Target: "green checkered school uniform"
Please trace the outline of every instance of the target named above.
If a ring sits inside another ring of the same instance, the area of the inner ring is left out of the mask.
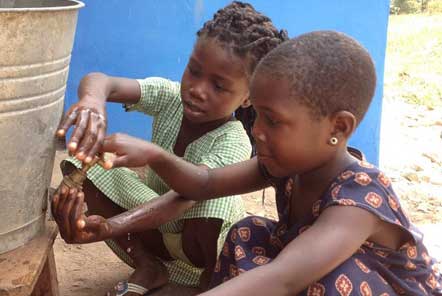
[[[141,97],[138,103],[128,106],[128,111],[138,111],[153,116],[152,142],[160,146],[167,151],[172,153],[181,124],[183,113],[180,94],[180,84],[163,78],[153,77],[138,81],[141,88]],[[96,165],[88,171],[88,177],[98,189],[114,202],[125,209],[130,209],[155,198],[171,190],[154,171],[146,169],[145,179],[141,180],[136,173],[126,168],[118,168],[107,171]],[[235,120],[228,122],[204,135],[190,144],[186,149],[183,159],[195,164],[203,164],[210,168],[221,167],[248,159],[251,154],[251,144],[241,122]],[[230,226],[245,216],[241,196],[231,196],[199,202],[177,219],[160,226],[159,231],[163,233],[182,233],[184,219],[201,218],[217,218],[223,220],[221,231],[218,241],[218,251],[220,251]],[[203,270],[187,264],[179,259],[174,261],[165,262],[169,272],[171,282],[188,286],[198,286],[200,276]],[[112,241],[107,241],[108,244],[118,256],[128,264],[133,266],[132,261],[128,255]],[[79,162],[71,158],[68,160],[79,166]]]

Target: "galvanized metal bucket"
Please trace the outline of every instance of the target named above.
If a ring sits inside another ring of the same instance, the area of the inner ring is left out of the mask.
[[[62,115],[67,77],[77,21],[78,11],[85,4],[72,0],[0,0],[0,177],[0,253],[6,252],[22,245],[37,235],[43,229],[46,215],[48,188],[51,176],[55,152],[55,132]]]

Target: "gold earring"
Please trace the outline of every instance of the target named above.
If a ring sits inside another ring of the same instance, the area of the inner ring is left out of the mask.
[[[335,137],[331,137],[329,141],[330,144],[334,146],[337,145],[338,141],[339,140]]]

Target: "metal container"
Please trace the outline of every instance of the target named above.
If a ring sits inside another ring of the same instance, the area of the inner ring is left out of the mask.
[[[62,115],[67,77],[77,21],[78,9],[84,6],[82,2],[70,0],[0,0],[0,173],[0,254],[22,245],[43,231],[46,215],[48,188],[50,182],[55,152],[55,132]]]

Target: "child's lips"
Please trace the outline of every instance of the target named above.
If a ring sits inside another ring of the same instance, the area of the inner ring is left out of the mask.
[[[203,110],[194,104],[189,101],[183,101],[185,107],[187,107],[190,111],[198,113],[202,113],[203,111]]]

